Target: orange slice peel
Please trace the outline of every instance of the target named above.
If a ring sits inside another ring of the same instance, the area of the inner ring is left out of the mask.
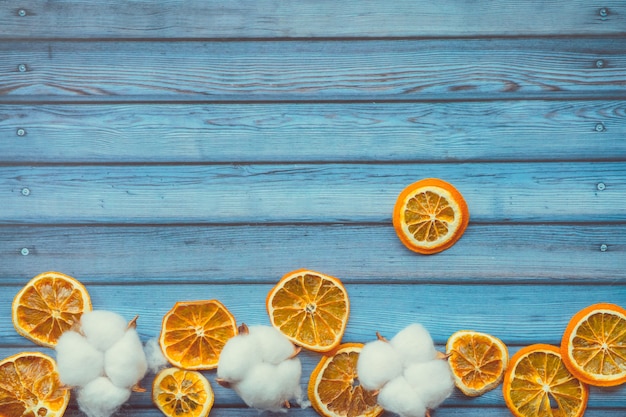
[[[308,389],[308,394],[312,407],[321,415],[327,417],[376,417],[384,411],[376,402],[376,393],[372,391],[367,391],[359,384],[356,369],[359,353],[364,345],[357,343],[348,343],[339,345],[332,355],[323,356],[313,371],[309,380]]]
[[[217,368],[220,353],[227,341],[237,334],[237,325],[234,317],[221,302],[214,300],[203,300],[200,301],[177,302],[174,306],[163,318],[159,342],[162,352],[167,360],[173,365],[182,369],[191,370],[205,370]]]
[[[573,316],[567,326],[562,339],[561,348],[564,363],[572,374],[585,383],[596,386],[614,386],[626,383],[626,310],[618,305],[607,303],[598,303],[584,308]]]
[[[325,274],[305,269],[300,269],[286,274],[269,292],[266,301],[266,305],[272,326],[280,331],[295,344],[309,350],[319,352],[330,352],[339,345],[346,328],[350,309],[347,291],[339,279]]]
[[[421,254],[432,254],[440,252],[449,248],[461,238],[469,222],[469,212],[467,204],[460,192],[448,182],[435,178],[427,178],[416,182],[408,186],[400,193],[394,206],[392,218],[394,228],[400,240],[408,249]]]
[[[584,414],[588,399],[588,386],[576,378],[570,373],[563,363],[559,348],[555,346],[544,344],[534,344],[521,349],[512,356],[503,381],[503,395],[507,406],[513,415],[517,417],[540,417],[547,416],[580,417]]]
[[[51,271],[37,275],[26,284],[15,296],[12,305],[12,320],[17,333],[42,346],[54,348],[62,333],[79,324],[81,315],[87,311],[91,311],[92,307],[89,294],[84,285],[74,278],[58,272]]]

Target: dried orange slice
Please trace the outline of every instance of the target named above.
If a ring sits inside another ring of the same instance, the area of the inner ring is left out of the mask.
[[[626,382],[626,310],[618,305],[606,303],[600,303],[586,307],[573,316],[566,328],[561,345],[561,352],[565,364],[572,374],[582,381],[591,385],[600,386],[613,386],[622,384]]]
[[[384,411],[376,402],[376,393],[366,390],[358,383],[357,370],[358,357],[363,345],[356,343],[347,343],[339,346],[332,356],[323,356],[311,375],[308,386],[308,396],[314,409],[321,415],[327,417],[374,417],[379,415]]]
[[[63,415],[70,399],[70,390],[62,387],[54,360],[46,355],[39,352],[23,352],[4,359],[0,363],[0,414],[4,417],[12,417],[35,416],[58,417]]]
[[[163,317],[159,341],[162,352],[171,364],[183,369],[198,370],[213,369],[217,367],[219,356],[225,344],[229,339],[237,334],[237,328],[235,319],[222,303],[216,300],[206,300],[201,301],[179,302]]]
[[[467,396],[478,396],[493,389],[501,383],[505,370],[508,364],[508,350],[505,344],[499,339],[488,334],[466,330],[461,330],[453,334],[447,341],[446,350],[449,356],[448,361],[452,371],[456,386]]]
[[[544,344],[535,344],[521,349],[512,357],[504,378],[503,387],[503,393],[506,404],[515,417],[542,417],[546,416],[579,417],[585,413],[588,397],[588,389],[586,385],[571,374],[563,363],[558,347]]]
[[[172,367],[161,370],[156,376],[153,382],[152,393],[152,399],[155,405],[168,417],[207,417],[214,403],[214,394],[209,382],[200,372],[196,371],[184,370]]]
[[[392,219],[394,228],[402,243],[409,249],[422,254],[434,254],[449,248],[462,236],[469,222],[469,213],[467,205],[463,197],[457,189],[447,182],[434,178],[428,178],[416,182],[405,188],[400,194],[394,207]]]
[[[23,287],[14,298],[12,305],[12,319],[14,327],[19,334],[40,345],[48,347],[54,347],[62,333],[70,329],[75,323],[79,323],[81,315],[86,311],[91,311],[92,307],[89,294],[83,284],[70,276],[57,272],[46,272],[36,276]]]
[[[286,274],[270,291],[266,300],[266,304],[270,319],[272,325],[279,330],[294,343],[306,349],[318,352],[328,352],[338,346],[345,331],[349,314],[349,301],[347,291],[339,279],[328,275],[304,269],[300,269]]]

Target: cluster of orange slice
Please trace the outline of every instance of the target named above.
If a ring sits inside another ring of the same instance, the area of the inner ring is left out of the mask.
[[[567,417],[581,417],[585,411],[589,394],[587,385],[604,386],[615,386],[626,382],[626,310],[614,304],[602,303],[589,306],[576,313],[570,320],[564,332],[560,347],[543,344],[536,344],[523,348],[514,355],[504,378],[503,393],[507,406],[516,417],[538,417],[546,415],[557,415]]]

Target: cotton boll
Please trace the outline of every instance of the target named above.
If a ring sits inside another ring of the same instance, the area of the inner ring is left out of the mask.
[[[406,367],[410,363],[424,362],[435,358],[437,354],[432,337],[428,331],[420,324],[415,323],[408,326],[399,332],[391,339],[390,343],[400,355]]]
[[[450,367],[446,360],[436,359],[426,362],[413,364],[406,368],[404,374],[407,381],[424,402],[427,407],[431,409],[437,408],[440,404],[452,394],[454,387],[454,382]]]
[[[67,331],[61,335],[55,348],[56,352],[56,359],[60,380],[65,384],[69,386],[83,386],[103,374],[104,362],[104,354],[90,344],[84,336],[74,331]]]
[[[381,340],[376,340],[365,344],[359,354],[357,365],[357,374],[361,385],[367,390],[375,390],[379,389],[386,383],[402,373],[402,363],[398,354],[389,342]]]
[[[85,312],[81,317],[81,330],[91,345],[103,351],[107,350],[123,336],[127,330],[128,324],[124,318],[116,313],[109,311],[99,310],[89,312]]]
[[[108,417],[115,413],[119,407],[125,403],[129,399],[131,392],[129,389],[122,388],[115,386],[107,377],[99,377],[94,380],[78,391],[77,402],[80,409],[89,417]]]
[[[156,373],[160,370],[168,366],[169,364],[168,360],[163,354],[159,344],[158,338],[152,338],[146,342],[144,348],[144,352],[147,360],[148,368],[151,372]]]
[[[284,387],[280,380],[276,366],[264,362],[258,364],[251,369],[243,380],[232,386],[237,393],[248,406],[259,410],[276,412],[279,411],[285,411],[283,404],[286,399],[284,396]]]
[[[293,356],[295,352],[295,347],[292,342],[288,339],[279,331],[273,327],[257,325],[257,326],[249,326],[249,335],[254,338],[260,350],[263,361],[271,363],[275,365]]]
[[[121,339],[120,339],[105,352],[105,357],[104,368],[106,374],[114,385],[123,388],[130,388],[137,384],[146,374],[148,367],[147,360],[140,340],[136,330],[131,328],[127,330]]]
[[[302,401],[302,390],[300,385],[300,381],[302,372],[301,362],[298,358],[294,358],[282,362],[276,366],[278,378],[276,382],[282,387],[282,392],[281,396],[284,402],[295,398],[299,405]]]
[[[398,376],[383,386],[378,395],[377,401],[380,406],[386,410],[397,414],[402,417],[424,417],[426,413],[426,406],[422,400],[415,392],[406,379],[402,376]]]
[[[241,334],[228,340],[224,346],[218,360],[217,375],[218,378],[231,383],[241,381],[250,370],[257,364],[261,362],[261,352],[254,339],[248,334]]]

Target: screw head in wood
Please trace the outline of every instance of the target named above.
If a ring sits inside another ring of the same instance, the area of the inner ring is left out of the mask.
[[[26,187],[22,188],[21,193],[21,194],[25,196],[29,196],[30,195],[30,191],[29,188]]]
[[[603,123],[597,123],[595,127],[595,130],[598,132],[602,132],[606,130],[606,128]]]
[[[30,253],[28,248],[22,248],[20,252],[24,256],[30,255],[28,254]]]
[[[18,11],[18,15],[21,17],[25,17],[27,14],[26,10],[24,9],[19,9]]]
[[[21,128],[18,128],[16,132],[17,136],[20,136],[21,137],[26,135],[26,133],[25,129]]]
[[[599,182],[597,185],[597,190],[602,191],[606,189],[606,185],[602,182]]]
[[[607,8],[603,7],[599,9],[599,15],[604,18],[605,17],[607,17],[609,13]]]
[[[605,252],[608,250],[608,246],[605,244],[601,244],[600,249],[600,251]]]
[[[604,60],[600,59],[595,62],[596,69],[597,68],[603,68],[605,67],[605,63]]]
[[[21,72],[26,72],[27,68],[28,67],[24,64],[19,64],[18,67],[18,71]]]

